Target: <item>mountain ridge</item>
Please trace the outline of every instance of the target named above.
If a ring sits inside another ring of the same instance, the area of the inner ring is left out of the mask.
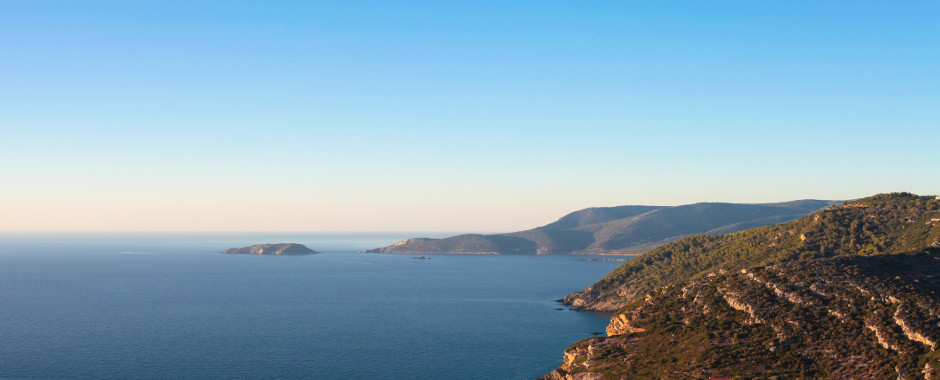
[[[637,205],[587,208],[570,213],[549,224],[527,230],[502,234],[462,234],[441,239],[413,238],[388,246],[363,251],[369,253],[395,253],[428,254],[450,253],[459,254],[637,254],[686,236],[712,232],[732,232],[751,227],[777,223],[790,220],[836,203],[832,201],[812,200],[795,201],[763,204],[746,204],[707,202],[676,206],[645,206]]]

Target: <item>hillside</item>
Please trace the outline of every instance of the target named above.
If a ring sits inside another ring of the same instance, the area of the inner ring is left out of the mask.
[[[390,246],[365,251],[371,253],[448,253],[471,254],[636,254],[689,235],[724,233],[789,221],[832,204],[830,201],[802,200],[790,202],[767,204],[700,203],[680,206],[629,206],[590,208],[571,213],[550,224],[529,230],[505,234],[482,235],[478,234],[468,234],[439,239],[416,238],[403,241]]]
[[[608,337],[589,338],[567,349],[562,365],[544,379],[760,377],[865,378],[940,378],[940,353],[934,351],[940,343],[940,281],[936,276],[940,267],[940,198],[896,193],[877,195],[823,210],[791,222],[724,235],[688,237],[658,248],[623,264],[593,286],[564,298],[566,302],[583,309],[617,311],[607,329]]]
[[[633,299],[660,287],[712,271],[722,269],[733,271],[756,265],[790,260],[860,254],[865,255],[905,252],[924,248],[940,239],[940,200],[903,193],[874,196],[846,203],[842,206],[828,208],[791,222],[752,229],[731,234],[692,236],[661,246],[627,262],[590,287],[565,297],[563,301],[577,309],[612,312]]]
[[[567,349],[561,366],[543,379],[707,378],[711,377],[873,379],[940,378],[940,325],[940,304],[937,293],[940,289],[940,249],[929,249],[911,254],[841,257],[803,260],[730,272],[717,273],[657,290],[644,299],[633,302],[608,327],[609,337],[586,338]]]

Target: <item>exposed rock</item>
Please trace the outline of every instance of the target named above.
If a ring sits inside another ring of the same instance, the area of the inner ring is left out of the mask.
[[[632,333],[637,332],[641,332],[645,331],[644,329],[631,326],[629,320],[627,316],[623,314],[618,314],[612,318],[606,330],[607,336],[612,336]]]
[[[757,317],[756,315],[754,306],[747,304],[740,295],[738,295],[731,293],[724,289],[718,287],[718,292],[722,295],[725,301],[735,310],[746,312],[751,317],[744,322],[750,324],[757,323],[763,323],[763,320]]]
[[[301,244],[289,243],[279,243],[277,244],[262,244],[239,248],[232,248],[222,251],[223,254],[248,254],[271,255],[294,255],[313,254],[320,253]]]
[[[896,311],[893,316],[893,320],[902,330],[907,339],[921,343],[930,347],[931,350],[935,350],[937,346],[937,341],[929,336],[931,329],[936,335],[936,329],[925,328],[921,327],[919,328],[914,326],[921,324],[917,318],[913,318],[908,315],[912,314],[908,311],[904,313],[909,316],[902,315],[902,311],[908,310],[907,304],[901,304],[897,306]]]
[[[557,369],[546,375],[539,378],[538,380],[606,380],[606,377],[599,373],[587,372],[569,373],[563,370]]]

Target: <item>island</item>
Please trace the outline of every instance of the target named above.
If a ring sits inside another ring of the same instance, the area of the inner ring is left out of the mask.
[[[247,254],[270,255],[294,255],[315,254],[320,253],[301,244],[289,243],[279,243],[277,244],[261,244],[238,248],[232,248],[222,251],[223,254]]]

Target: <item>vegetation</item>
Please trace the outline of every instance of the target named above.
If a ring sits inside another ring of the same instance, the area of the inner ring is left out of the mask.
[[[709,273],[721,270],[733,271],[754,266],[785,262],[796,259],[809,259],[848,255],[871,255],[899,253],[920,249],[940,241],[940,201],[934,197],[917,196],[909,193],[895,193],[878,195],[831,207],[791,222],[722,235],[701,235],[684,238],[652,250],[627,262],[587,289],[565,297],[564,301],[575,308],[602,311],[615,311],[630,301],[669,284],[704,276]]]
[[[632,326],[645,331],[587,339],[568,347],[563,365],[545,378],[556,379],[584,372],[600,374],[609,379],[632,378],[706,378],[710,377],[775,378],[939,378],[940,345],[940,303],[937,298],[940,285],[940,249],[930,248],[918,252],[894,255],[852,256],[800,260],[714,275],[659,289],[645,298],[632,301],[623,311]]]
[[[833,206],[792,222],[723,235],[689,237],[663,246],[626,263],[592,286],[565,299],[582,307],[619,309],[607,330],[609,336],[586,339],[566,349],[564,363],[544,379],[599,378],[698,378],[717,377],[740,378],[940,378],[940,263],[940,198],[893,192]]]

